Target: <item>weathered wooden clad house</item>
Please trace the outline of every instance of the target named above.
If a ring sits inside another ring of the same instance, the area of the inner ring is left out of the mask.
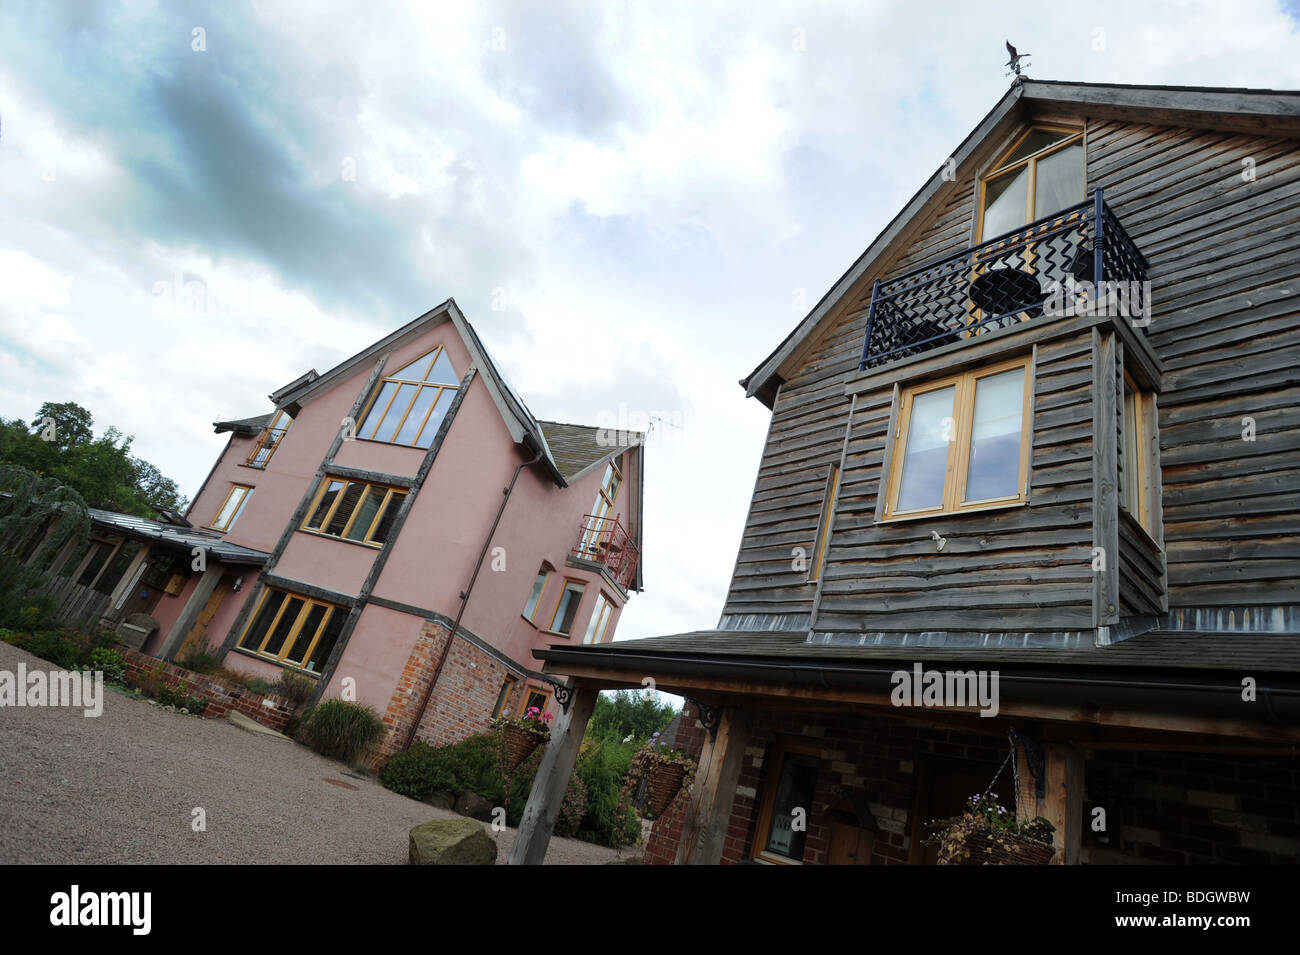
[[[1044,815],[1056,825],[1056,862],[1296,862],[1300,852],[1300,334],[1300,93],[1082,84],[1023,80],[1019,80],[801,323],[741,385],[773,413],[727,601],[716,629],[596,647],[552,647],[535,654],[573,686],[565,731],[553,740],[512,859],[535,861],[595,692],[654,679],[659,689],[686,696],[703,721],[684,742],[702,747],[695,789],[655,826],[648,862],[917,863],[934,858],[923,828],[986,787],[1010,751],[1017,774],[997,784],[1022,816]],[[920,696],[932,670],[950,695]]]

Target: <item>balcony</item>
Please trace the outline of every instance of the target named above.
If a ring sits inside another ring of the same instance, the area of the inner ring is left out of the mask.
[[[637,565],[639,560],[639,548],[631,538],[628,529],[622,525],[619,517],[612,518],[586,515],[580,524],[580,537],[569,555],[573,560],[592,565],[606,574],[625,591],[629,591],[635,587]]]
[[[1079,309],[1109,309],[1108,314],[1124,314],[1145,332],[1150,306],[1146,279],[1148,263],[1105,202],[1099,187],[1093,198],[968,249],[874,284],[859,371],[1043,316],[1077,314]]]

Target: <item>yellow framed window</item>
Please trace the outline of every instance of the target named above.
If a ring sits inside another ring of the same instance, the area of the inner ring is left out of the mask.
[[[582,643],[587,644],[597,644],[603,642],[612,614],[613,605],[603,593],[599,593],[585,634]]]
[[[253,490],[252,486],[233,484],[229,490],[226,498],[214,517],[210,528],[221,531],[227,531],[232,528],[245,506]]]
[[[381,546],[387,542],[407,491],[387,486],[327,477],[323,481],[300,529],[319,534],[376,546]]]
[[[981,180],[980,190],[978,242],[991,239],[1083,201],[1085,187],[1082,131],[1059,126],[1034,126],[1020,136]]]
[[[343,627],[348,611],[341,607],[274,588],[265,588],[238,645],[244,649],[277,662],[312,672],[319,672],[323,669]]]
[[[1027,501],[1030,420],[1029,407],[1033,387],[1027,357],[906,388],[901,394],[899,422],[895,431],[884,517],[888,519],[972,510]]]
[[[542,714],[546,713],[552,694],[548,691],[533,687],[529,687],[525,691],[518,715],[524,715],[530,707],[536,707]]]
[[[1151,514],[1151,469],[1147,454],[1151,435],[1153,399],[1149,393],[1143,392],[1126,372],[1124,379],[1124,396],[1122,478],[1123,502],[1125,508],[1150,535],[1154,532]]]
[[[568,636],[570,632],[585,590],[585,584],[581,581],[566,579],[564,587],[558,599],[549,624],[545,629],[558,634]]]
[[[459,380],[450,360],[442,346],[438,347],[383,378],[360,420],[356,436],[365,439],[425,448],[429,448],[459,386]]]
[[[543,567],[538,572],[521,615],[526,619],[535,623],[536,614],[550,574],[549,570]]]
[[[614,531],[613,524],[614,520],[613,509],[623,482],[623,475],[620,457],[614,458],[608,463],[591,513],[593,517],[583,535],[580,553],[598,560],[602,557]]]
[[[759,808],[759,818],[751,856],[758,861],[784,865],[802,864],[808,830],[811,825],[820,767],[819,754],[815,749],[795,742],[779,739],[773,744],[771,757],[763,764],[770,767]]]
[[[278,411],[272,421],[264,431],[246,463],[251,467],[264,469],[274,453],[292,421],[291,417],[285,411]]]

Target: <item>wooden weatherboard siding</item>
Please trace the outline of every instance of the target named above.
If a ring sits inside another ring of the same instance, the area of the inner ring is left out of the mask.
[[[1164,366],[1158,406],[1163,520],[1170,607],[1295,604],[1300,601],[1300,548],[1294,535],[1295,502],[1300,491],[1300,173],[1300,145],[1293,140],[1108,121],[1089,126],[1088,180],[1103,187],[1108,202],[1150,262],[1153,309],[1149,340]],[[1242,440],[1245,417],[1255,419],[1255,441]],[[1254,161],[1254,182],[1242,180],[1244,159]]]
[[[1151,264],[1153,318],[1146,341],[1160,363],[1158,410],[1163,540],[1146,538],[1121,509],[1107,538],[1118,542],[1118,554],[1110,554],[1120,618],[1157,613],[1165,607],[1300,604],[1300,546],[1291,532],[1300,480],[1300,178],[1300,147],[1294,140],[1231,132],[1213,132],[1107,119],[1087,122],[1085,172],[1089,190],[1097,186]],[[874,524],[893,397],[888,388],[859,394],[851,422],[846,382],[857,373],[873,281],[967,248],[972,242],[977,175],[983,163],[1033,120],[1027,116],[1005,135],[992,136],[919,220],[904,228],[900,246],[866,273],[784,371],[723,615],[810,614],[817,599],[817,629],[940,629],[936,610],[962,616],[961,629],[1047,629],[1093,626],[1093,342],[1085,335],[1042,342],[1037,349],[1029,505],[1018,510],[953,516],[878,526]],[[822,582],[810,584],[795,563],[797,547],[812,556],[828,470],[845,448],[846,427],[849,441]],[[1118,342],[1114,351],[1128,371],[1150,363]],[[929,533],[938,528],[950,543],[936,555]],[[1242,159],[1254,159],[1255,181],[1242,180]],[[1255,441],[1241,440],[1246,416],[1255,421]]]

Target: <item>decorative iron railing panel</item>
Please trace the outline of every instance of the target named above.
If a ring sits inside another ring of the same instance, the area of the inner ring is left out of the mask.
[[[571,552],[572,557],[602,565],[607,573],[627,592],[635,586],[637,564],[639,560],[639,549],[619,519],[592,515],[586,515],[581,522],[579,539]]]
[[[960,252],[875,284],[859,370],[873,367],[1045,315],[1061,315],[1101,309],[1127,317],[1145,332],[1150,306],[1146,281],[1148,263],[1104,201],[1101,188],[1091,199]]]

